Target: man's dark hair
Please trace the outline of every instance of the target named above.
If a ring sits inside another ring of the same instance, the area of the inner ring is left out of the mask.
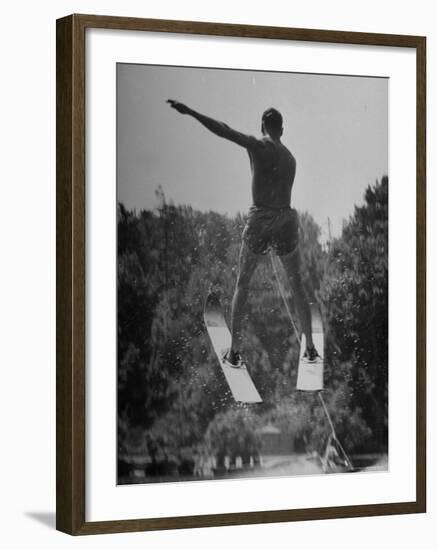
[[[283,119],[281,113],[277,110],[273,108],[270,108],[263,112],[262,121],[266,127],[271,129],[275,131],[281,130],[283,125]]]

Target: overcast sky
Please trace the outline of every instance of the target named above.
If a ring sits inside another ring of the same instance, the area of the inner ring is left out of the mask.
[[[388,173],[388,79],[377,78],[282,73],[117,64],[117,165],[118,199],[129,209],[152,209],[157,206],[155,191],[161,185],[167,198],[177,204],[189,204],[200,210],[214,210],[232,215],[238,211],[246,212],[251,204],[249,159],[245,149],[212,134],[191,117],[178,114],[165,103],[167,98],[176,99],[201,112],[226,123],[238,130],[253,135],[260,135],[260,117],[265,108],[274,107],[283,113],[284,124],[283,142],[293,153],[297,161],[297,172],[292,194],[292,207],[310,212],[321,226],[326,239],[329,216],[333,235],[339,235],[343,220],[353,213],[354,205],[362,203],[365,188]]]

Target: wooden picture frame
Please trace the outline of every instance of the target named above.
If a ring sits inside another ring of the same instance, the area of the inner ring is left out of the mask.
[[[71,15],[57,21],[57,167],[56,171],[57,187],[57,409],[56,431],[57,437],[57,530],[74,535],[262,523],[415,513],[426,512],[426,305],[426,229],[426,38],[418,36],[411,36],[214,23],[144,19],[88,15]],[[86,522],[86,503],[85,440],[86,418],[85,379],[86,368],[85,349],[86,278],[85,267],[86,248],[85,215],[86,196],[85,179],[86,150],[85,145],[85,35],[88,28],[129,30],[136,31],[301,41],[325,43],[409,48],[416,51],[417,119],[416,137],[417,253],[416,271],[417,275],[416,398],[416,499],[410,502],[250,512],[191,516]]]

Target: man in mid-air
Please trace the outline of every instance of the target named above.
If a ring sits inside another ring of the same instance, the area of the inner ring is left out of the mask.
[[[180,113],[192,116],[214,134],[245,148],[248,152],[252,174],[252,196],[253,204],[250,209],[246,225],[243,232],[236,286],[232,303],[231,324],[232,343],[230,348],[223,358],[224,363],[233,367],[241,367],[245,366],[241,353],[242,345],[242,327],[244,307],[247,299],[249,284],[260,256],[265,255],[271,250],[278,255],[284,267],[294,292],[295,301],[307,345],[304,356],[307,361],[315,361],[320,358],[313,344],[311,325],[311,313],[300,274],[300,256],[298,247],[299,233],[297,210],[290,208],[291,195],[296,169],[296,161],[292,154],[282,143],[283,125],[282,115],[274,108],[267,109],[262,115],[261,126],[262,137],[258,138],[238,132],[227,125],[204,115],[175,100],[167,100],[171,107]]]

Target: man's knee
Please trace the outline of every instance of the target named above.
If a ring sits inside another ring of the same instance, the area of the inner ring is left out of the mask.
[[[297,254],[293,254],[292,256],[282,259],[282,262],[289,279],[294,287],[300,289],[303,285],[299,257]]]

